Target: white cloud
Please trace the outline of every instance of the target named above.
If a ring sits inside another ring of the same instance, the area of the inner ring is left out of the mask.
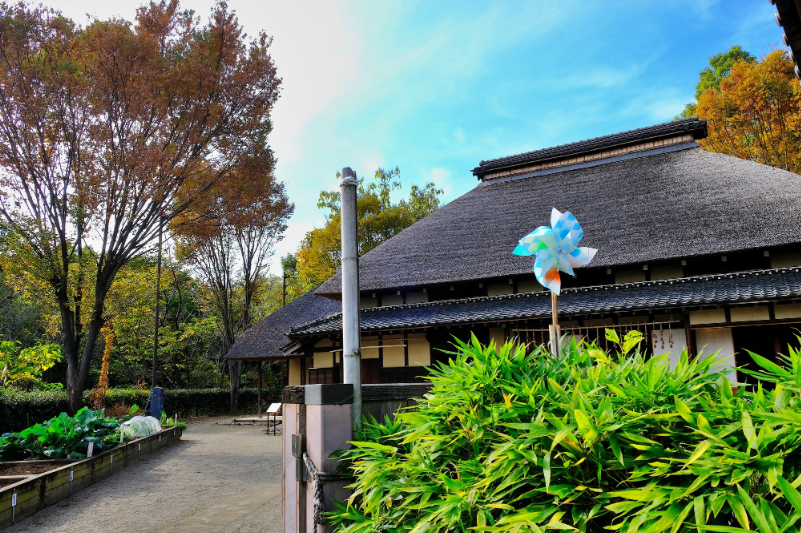
[[[276,244],[274,248],[274,254],[270,261],[270,274],[276,275],[280,275],[281,271],[281,266],[280,259],[285,255],[296,252],[299,244],[305,236],[307,232],[315,228],[315,223],[310,221],[294,221],[289,224],[283,239]],[[318,224],[322,227],[322,221]]]
[[[283,163],[300,158],[303,152],[302,137],[304,130],[316,116],[353,90],[359,75],[358,61],[362,44],[352,16],[348,14],[342,3],[331,0],[313,0],[287,2],[272,0],[265,2],[248,2],[239,10],[249,15],[246,19],[240,15],[240,19],[257,28],[264,27],[274,38],[272,52],[279,75],[283,78],[282,95],[273,111],[274,131],[271,137],[271,144]]]
[[[452,172],[445,168],[439,167],[435,167],[428,172],[426,181],[434,182],[436,186],[444,191],[443,196],[447,199],[449,199],[454,190],[454,184],[452,178]]]

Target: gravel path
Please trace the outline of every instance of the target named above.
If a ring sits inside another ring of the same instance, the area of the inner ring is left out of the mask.
[[[26,519],[6,531],[11,533],[124,532],[226,532],[279,532],[281,515],[281,436],[265,435],[265,427],[214,425],[207,423],[190,426],[176,445],[161,450],[148,460],[140,462]]]

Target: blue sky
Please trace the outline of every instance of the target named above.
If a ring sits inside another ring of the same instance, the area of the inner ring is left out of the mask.
[[[477,185],[470,170],[484,160],[668,121],[692,99],[699,72],[711,56],[737,44],[759,57],[781,46],[781,30],[773,20],[774,7],[766,0],[512,1],[504,2],[440,1],[228,0],[251,36],[262,29],[274,36],[273,53],[284,91],[275,109],[272,144],[278,159],[277,172],[296,207],[284,240],[277,245],[272,271],[278,273],[277,257],[296,249],[305,232],[324,221],[315,204],[320,189],[337,189],[336,171],[349,165],[361,175],[370,175],[379,167],[399,166],[404,184],[435,182],[444,189],[447,202]],[[103,19],[113,15],[131,19],[140,1],[41,0],[81,22],[90,14]],[[212,0],[184,0],[182,4],[206,18]]]

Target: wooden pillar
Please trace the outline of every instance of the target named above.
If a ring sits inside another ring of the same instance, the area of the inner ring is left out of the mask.
[[[260,360],[258,363],[258,382],[257,405],[257,417],[262,419],[262,407],[261,403],[262,385],[262,363]]]

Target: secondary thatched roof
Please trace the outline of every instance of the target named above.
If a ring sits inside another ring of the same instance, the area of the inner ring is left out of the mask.
[[[274,312],[247,330],[242,335],[231,348],[226,356],[228,359],[257,361],[272,358],[285,358],[279,349],[291,341],[286,334],[294,327],[340,312],[342,307],[340,302],[317,296],[311,291]]]
[[[801,242],[801,176],[782,170],[704,150],[692,142],[670,148],[628,155],[624,160],[601,160],[574,168],[554,169],[543,175],[485,182],[372,250],[360,259],[360,288],[365,291],[477,280],[531,273],[532,259],[510,254],[519,239],[540,225],[548,225],[552,207],[573,212],[586,233],[581,245],[600,249],[590,267],[610,267],[779,246]],[[339,272],[319,287],[316,294],[336,296],[342,291]]]

